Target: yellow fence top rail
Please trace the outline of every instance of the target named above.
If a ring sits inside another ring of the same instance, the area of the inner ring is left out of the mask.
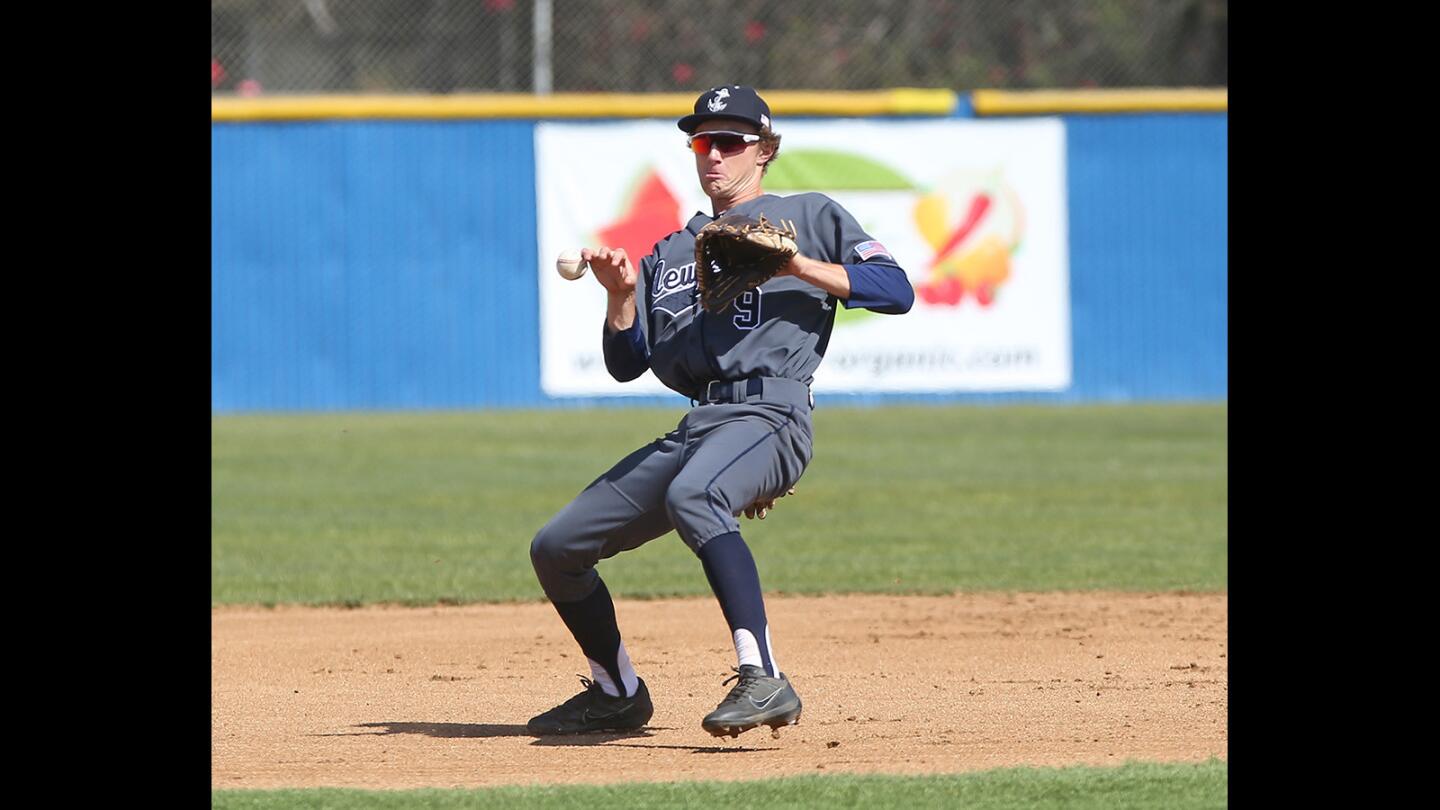
[[[1078,113],[1113,113],[1181,111],[1224,112],[1228,110],[1228,88],[1142,88],[1135,89],[1057,90],[1025,90],[1021,91],[977,90],[972,94],[972,105],[977,116]]]
[[[212,121],[279,121],[336,119],[575,118],[681,117],[692,112],[697,94],[643,94],[573,93],[541,96],[522,94],[374,95],[308,95],[253,97],[212,97]],[[798,116],[952,115],[957,107],[958,94],[944,89],[898,88],[878,91],[761,91],[777,118]]]

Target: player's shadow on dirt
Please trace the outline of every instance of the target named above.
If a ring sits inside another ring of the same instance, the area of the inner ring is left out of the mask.
[[[413,722],[376,722],[356,724],[355,728],[379,730],[315,735],[312,736],[381,736],[397,734],[414,734],[446,739],[471,738],[534,737],[524,725],[508,724],[421,723]],[[654,730],[666,730],[656,727],[631,732],[597,733],[536,738],[535,745],[593,745],[627,739],[651,737]]]
[[[383,736],[397,734],[414,734],[447,739],[470,738],[534,737],[524,725],[506,724],[419,723],[411,722],[377,722],[357,724],[355,728],[376,730],[311,735],[316,736]],[[623,740],[642,740],[653,736],[656,731],[675,730],[670,728],[649,726],[633,732],[608,732],[535,737],[531,745],[545,747],[598,746],[681,750],[697,754],[732,753],[746,753],[773,749],[742,746],[704,746],[649,744],[625,744]]]
[[[357,724],[355,728],[380,729],[372,731],[320,735],[316,736],[379,736],[397,734],[415,734],[439,738],[487,738],[531,736],[524,725],[501,724],[426,723],[404,722],[378,722]]]

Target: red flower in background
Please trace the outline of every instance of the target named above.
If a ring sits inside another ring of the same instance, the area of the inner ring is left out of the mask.
[[[685,84],[689,82],[694,75],[694,70],[692,66],[687,63],[680,62],[674,64],[672,68],[672,77],[677,84]]]
[[[514,0],[485,0],[484,5],[487,11],[494,12],[502,12],[512,10],[514,6]]]
[[[763,39],[766,33],[766,28],[764,24],[759,21],[753,20],[746,24],[744,34],[746,41],[752,44],[756,43]]]

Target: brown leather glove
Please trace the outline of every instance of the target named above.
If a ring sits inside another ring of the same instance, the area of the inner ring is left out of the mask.
[[[711,313],[720,313],[739,295],[762,284],[788,265],[797,252],[796,233],[793,223],[782,222],[779,227],[761,215],[757,219],[741,214],[727,214],[702,227],[695,240],[697,290],[702,308]]]

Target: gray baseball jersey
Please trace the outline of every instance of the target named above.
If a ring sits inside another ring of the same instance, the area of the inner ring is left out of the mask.
[[[742,295],[723,314],[706,313],[696,303],[694,236],[714,218],[699,213],[682,229],[660,241],[639,266],[636,322],[630,329],[605,335],[605,359],[611,374],[621,381],[634,379],[650,367],[666,386],[699,402],[671,432],[627,456],[590,484],[539,531],[531,543],[531,559],[546,594],[555,602],[581,601],[598,586],[595,563],[674,530],[696,552],[712,537],[739,530],[736,516],[749,504],[781,495],[797,482],[814,453],[809,386],[829,341],[838,302],[832,294],[794,277],[777,277]],[[764,194],[729,211],[795,224],[798,248],[805,256],[845,266],[852,288],[847,304],[895,314],[909,310],[914,293],[904,273],[880,244],[869,237],[843,208],[822,194],[809,193],[785,197]]]
[[[607,339],[606,358],[612,374],[623,381],[639,376],[646,364],[667,387],[691,398],[699,398],[709,380],[730,381],[756,377],[780,377],[810,384],[831,337],[837,300],[822,289],[791,276],[777,277],[742,295],[722,314],[707,313],[697,305],[694,236],[715,218],[698,213],[682,229],[660,241],[640,265],[636,299],[644,329],[645,349],[640,348],[639,335],[620,333]],[[786,197],[766,194],[726,211],[794,224],[799,252],[811,258],[846,266],[851,275],[852,295],[847,306],[865,306],[883,312],[904,312],[914,297],[905,276],[884,248],[867,234],[846,210],[822,193],[804,193]]]

